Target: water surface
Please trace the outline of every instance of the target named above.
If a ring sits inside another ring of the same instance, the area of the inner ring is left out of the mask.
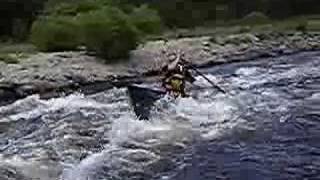
[[[226,95],[216,92],[202,77],[197,77],[196,86],[191,92],[192,97],[174,100],[162,99],[157,102],[150,121],[138,121],[132,110],[126,89],[114,89],[87,96],[77,93],[64,97],[42,101],[35,95],[0,108],[0,173],[0,179],[29,179],[54,180],[59,179],[72,180],[192,180],[232,179],[239,180],[274,179],[320,179],[320,107],[320,51],[270,59],[263,59],[252,62],[239,63],[210,68],[202,71],[211,79],[230,92]]]

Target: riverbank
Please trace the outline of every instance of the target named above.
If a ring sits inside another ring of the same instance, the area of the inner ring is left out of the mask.
[[[32,94],[39,94],[44,98],[50,98],[76,91],[80,91],[86,94],[92,93],[116,86],[124,86],[130,82],[138,82],[149,76],[157,75],[162,67],[166,64],[166,54],[180,50],[184,52],[187,59],[193,64],[199,67],[203,67],[235,62],[252,60],[263,57],[273,57],[305,51],[311,51],[320,50],[320,33],[307,33],[293,32],[289,33],[270,32],[266,33],[248,33],[218,36],[211,36],[195,37],[166,40],[158,40],[147,42],[131,53],[130,60],[121,62],[114,64],[104,64],[102,60],[82,52],[37,53],[26,58],[19,59],[18,64],[7,64],[0,61],[0,106]]]

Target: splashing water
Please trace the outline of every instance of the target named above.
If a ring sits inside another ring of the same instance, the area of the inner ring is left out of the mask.
[[[191,90],[191,97],[173,100],[167,97],[156,102],[150,121],[138,121],[132,110],[126,89],[113,89],[87,96],[77,93],[64,97],[47,100],[42,100],[35,95],[0,108],[0,150],[1,158],[0,171],[8,172],[15,171],[19,173],[0,176],[8,179],[9,175],[16,179],[31,179],[96,180],[173,179],[177,180],[230,179],[271,179],[301,178],[307,174],[314,179],[320,172],[320,160],[317,156],[320,147],[311,143],[319,140],[319,116],[320,64],[319,53],[303,53],[298,55],[279,58],[275,60],[268,59],[255,62],[233,64],[204,70],[209,78],[225,88],[229,93],[225,95],[217,92],[202,77],[197,77],[196,86],[200,87]],[[297,155],[293,148],[301,149],[302,153]]]

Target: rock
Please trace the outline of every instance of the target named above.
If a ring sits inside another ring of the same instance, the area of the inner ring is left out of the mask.
[[[23,71],[27,70],[27,67],[23,66],[17,66],[17,69],[21,71]]]
[[[202,45],[206,47],[210,47],[210,42],[206,41],[204,41],[203,43],[202,41]]]
[[[52,59],[54,58],[48,60],[51,64],[50,63],[51,67],[52,67],[57,65],[62,62],[60,61],[62,60],[56,59]]]
[[[248,49],[250,46],[249,45],[245,43],[241,43],[239,49],[240,51],[244,51]]]
[[[68,80],[72,80],[73,78],[74,77],[70,74],[64,74],[65,79]]]
[[[36,79],[40,79],[42,77],[38,74],[35,74],[33,78]]]
[[[36,88],[35,85],[29,84],[25,84],[27,85],[23,85],[15,89],[16,93],[20,96],[24,97],[28,95],[30,95],[36,92]]]
[[[201,37],[174,39],[166,41],[160,40],[147,42],[131,52],[130,60],[115,64],[104,64],[102,60],[81,52],[43,53],[39,53],[28,58],[17,65],[15,64],[10,65],[1,63],[0,68],[0,103],[7,102],[11,99],[15,99],[20,98],[31,93],[41,93],[50,94],[45,97],[52,97],[52,94],[58,94],[62,90],[68,92],[84,87],[88,89],[102,89],[100,88],[95,88],[95,83],[99,84],[104,83],[104,88],[117,84],[124,85],[129,81],[133,82],[135,76],[139,81],[142,75],[152,75],[159,74],[160,70],[168,61],[167,55],[171,53],[180,51],[184,52],[186,59],[193,64],[200,66],[215,65],[225,63],[254,59],[260,57],[270,57],[281,54],[285,54],[296,52],[302,50],[320,50],[320,33],[305,34],[301,33],[288,34],[290,33],[269,32],[271,33],[244,33],[231,35],[227,36]],[[56,93],[49,93],[52,91]]]
[[[209,47],[205,47],[204,46],[203,51],[208,52],[212,51],[211,50],[211,48]]]
[[[320,49],[320,43],[318,42],[313,41],[309,42],[309,46],[311,47],[311,49],[317,50],[315,49]]]
[[[73,54],[69,53],[58,53],[53,56],[63,59],[65,59],[72,58]]]
[[[72,68],[74,70],[81,70],[86,69],[80,65],[72,65],[71,69]]]
[[[291,38],[290,36],[290,40],[293,41],[303,41],[304,39],[303,35],[302,37],[301,34],[294,34]]]
[[[211,38],[210,41],[213,43],[220,45],[223,45],[221,46],[225,45],[225,40],[221,37],[218,36],[218,37]]]
[[[265,33],[262,33],[254,35],[261,40],[267,40],[271,38],[270,35],[271,34]]]
[[[47,80],[49,82],[57,82],[57,79],[55,77],[51,76],[42,76],[42,80]]]
[[[259,38],[252,34],[247,33],[247,34],[231,35],[226,38],[226,43],[234,44],[238,44],[236,45],[243,43],[252,43],[260,40],[259,39]]]
[[[38,64],[32,64],[31,67],[35,68],[39,68],[41,66]]]

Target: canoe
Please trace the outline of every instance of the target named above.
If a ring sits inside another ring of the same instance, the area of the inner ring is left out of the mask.
[[[162,98],[168,94],[164,88],[155,87],[151,85],[136,84],[132,84],[132,85],[127,86],[129,99],[134,112],[139,119],[142,120],[148,120],[150,115],[150,112],[154,106],[154,103],[158,100]],[[194,87],[193,87],[192,89],[199,89]],[[202,89],[204,88],[198,88],[200,89],[198,90]]]
[[[155,102],[163,97],[166,93],[167,92],[163,89],[159,88],[153,88],[149,86],[137,84],[134,84],[127,86],[128,90],[128,94],[130,99],[130,102],[137,117],[141,120],[148,120],[150,115],[150,112]]]

